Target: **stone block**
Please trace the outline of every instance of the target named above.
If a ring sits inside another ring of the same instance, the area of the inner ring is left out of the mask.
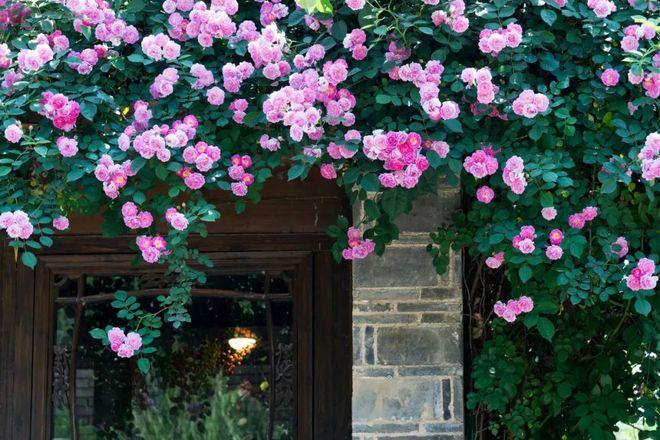
[[[402,300],[419,299],[419,290],[415,288],[390,289],[378,288],[376,289],[354,289],[353,293],[353,297],[356,301],[369,300]]]
[[[355,287],[432,287],[438,285],[438,277],[432,264],[430,256],[423,247],[389,247],[382,256],[372,255],[363,260],[354,260],[353,265],[353,281]]]
[[[440,408],[440,382],[430,379],[371,378],[354,378],[353,385],[353,421],[359,423],[379,420],[388,421],[431,421],[438,420],[441,415]]]
[[[402,232],[414,232],[429,233],[435,231],[439,225],[450,223],[452,213],[459,209],[460,198],[459,193],[455,190],[440,190],[435,194],[429,194],[416,201],[410,214],[406,214],[397,218],[395,222]]]
[[[377,352],[377,362],[387,365],[429,365],[445,363],[461,363],[461,341],[459,328],[441,327],[384,327],[377,330],[378,347]]]
[[[361,332],[361,327],[353,327],[353,364],[356,365],[362,364],[362,350],[363,346]]]

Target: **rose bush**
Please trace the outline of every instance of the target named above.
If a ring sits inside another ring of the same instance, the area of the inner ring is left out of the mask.
[[[327,231],[335,239],[335,258],[360,259],[381,252],[399,233],[394,221],[421,195],[434,191],[440,181],[462,187],[464,208],[451,225],[440,225],[427,249],[439,273],[446,269],[451,251],[465,250],[468,360],[474,363],[468,405],[475,413],[474,432],[486,429],[520,438],[611,438],[616,422],[655,424],[657,401],[658,296],[654,295],[660,241],[657,232],[660,149],[657,100],[660,93],[657,1],[566,0],[411,2],[300,0],[300,5],[280,1],[184,0],[109,2],[98,0],[0,1],[1,149],[0,224],[25,265],[36,266],[35,250],[52,245],[55,231],[68,230],[68,214],[103,214],[106,236],[137,231],[135,250],[145,262],[167,264],[177,283],[159,298],[160,310],[142,310],[131,296],[119,291],[114,301],[123,329],[112,323],[91,333],[123,357],[139,356],[138,365],[145,372],[163,321],[178,328],[187,322],[191,287],[206,280],[199,268],[210,261],[186,243],[190,234],[205,235],[205,222],[221,221],[219,212],[203,196],[213,190],[232,192],[237,213],[254,203],[276,168],[287,167],[290,181],[318,173],[344,187],[352,202],[364,203],[365,216],[352,227],[344,217]]]

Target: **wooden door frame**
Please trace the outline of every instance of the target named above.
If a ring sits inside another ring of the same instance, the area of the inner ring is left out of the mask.
[[[333,261],[330,249],[332,242],[322,233],[263,234],[215,234],[203,238],[191,238],[191,246],[220,257],[230,266],[243,264],[279,258],[284,262],[297,258],[300,264],[309,266],[304,288],[312,287],[313,297],[308,305],[314,326],[298,335],[307,339],[309,346],[322,348],[303,355],[313,364],[307,369],[299,368],[298,382],[308,386],[312,393],[298,393],[298,406],[308,412],[300,422],[298,439],[350,439],[352,350],[350,265],[345,262],[338,264]],[[46,422],[42,420],[50,411],[49,391],[52,356],[45,346],[52,346],[52,298],[35,298],[35,292],[53,291],[45,283],[51,279],[50,271],[55,268],[73,271],[96,265],[106,265],[112,260],[126,260],[128,246],[135,238],[129,235],[107,240],[96,235],[59,236],[55,245],[39,254],[39,262],[34,271],[15,261],[14,251],[3,240],[1,253],[0,332],[0,432],[2,439],[45,439],[47,430],[40,429]],[[96,262],[90,260],[90,256],[95,256]]]

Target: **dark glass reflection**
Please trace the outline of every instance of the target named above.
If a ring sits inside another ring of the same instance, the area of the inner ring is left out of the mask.
[[[90,329],[118,321],[109,300],[59,304],[56,309],[56,328],[53,354],[52,439],[69,439],[74,437],[74,423],[78,439],[226,439],[231,440],[292,439],[295,422],[293,393],[294,367],[293,308],[290,300],[265,301],[234,298],[206,297],[202,294],[195,297],[190,308],[192,322],[179,331],[166,324],[156,344],[157,352],[150,356],[152,367],[147,376],[139,372],[135,359],[121,359],[89,335]],[[206,288],[261,293],[273,286],[281,293],[290,292],[290,280],[279,275],[268,280],[265,273],[237,275],[212,275]],[[140,276],[96,276],[84,278],[84,298],[111,293],[119,289],[133,291],[143,288]],[[156,298],[145,296],[138,298],[144,308],[156,310]],[[80,312],[79,326],[74,325],[77,307]],[[63,295],[60,287],[60,297],[75,297],[75,293]],[[75,398],[72,384],[75,380]]]

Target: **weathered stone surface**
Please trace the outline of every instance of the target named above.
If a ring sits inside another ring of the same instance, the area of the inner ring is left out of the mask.
[[[384,314],[367,314],[353,315],[353,324],[368,324],[385,323],[383,324],[393,323],[400,324],[417,322],[419,318],[415,315],[407,314],[399,314],[388,313]]]
[[[441,327],[386,327],[378,329],[377,334],[378,343],[377,356],[377,362],[388,365],[431,365],[441,363],[461,363],[461,354],[460,333],[457,328]]]
[[[360,327],[353,327],[353,364],[356,365],[362,364],[362,349],[363,347]]]
[[[450,221],[450,213],[459,206],[459,192],[443,186],[437,195],[430,195],[417,203],[412,213],[397,220],[401,233],[400,238],[380,257],[375,256],[353,262],[353,325],[360,330],[353,343],[360,343],[353,372],[353,440],[458,440],[462,438],[463,420],[461,323],[462,319],[461,262],[460,253],[452,253],[448,274],[437,276],[425,247],[429,240],[428,233],[442,223]],[[356,218],[360,218],[360,208],[356,206]]]
[[[396,300],[419,299],[419,290],[413,287],[414,288],[386,288],[364,289],[354,289],[353,296],[355,300]]]
[[[459,208],[459,201],[456,190],[440,190],[435,194],[429,194],[416,201],[410,214],[400,216],[395,222],[401,231],[406,232],[416,232],[427,233],[435,231],[439,225],[449,223],[451,219],[451,214]]]
[[[418,431],[420,425],[416,423],[405,423],[401,424],[387,423],[377,423],[375,424],[353,424],[353,432],[356,433],[405,433]]]
[[[429,380],[386,378],[355,378],[353,386],[353,421],[360,423],[367,421],[381,420],[390,421],[418,421],[425,420],[429,421],[438,420],[441,415],[440,410],[440,385],[438,381]]]
[[[372,326],[366,326],[365,329],[365,363],[370,364],[374,364],[374,330]]]
[[[460,288],[454,287],[450,287],[448,288],[425,288],[421,290],[421,299],[436,300],[461,300],[461,293]]]
[[[389,247],[382,256],[372,255],[363,260],[353,261],[353,282],[355,287],[432,287],[438,285],[438,278],[429,256],[424,247]]]

